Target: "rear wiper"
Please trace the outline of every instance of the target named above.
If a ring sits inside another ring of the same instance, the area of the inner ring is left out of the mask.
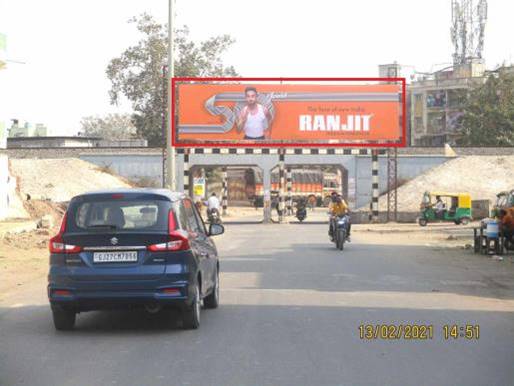
[[[115,225],[111,224],[94,224],[96,225],[91,225],[87,227],[88,229],[95,228],[104,228],[115,229],[119,228]]]

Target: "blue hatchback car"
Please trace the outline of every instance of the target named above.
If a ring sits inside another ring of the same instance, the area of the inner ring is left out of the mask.
[[[64,217],[58,234],[49,241],[50,261],[48,292],[55,327],[59,330],[68,330],[74,327],[77,313],[92,310],[143,307],[154,314],[164,308],[181,308],[184,329],[195,329],[199,327],[202,300],[205,308],[217,308],[219,301],[219,263],[216,247],[210,237],[224,233],[223,225],[213,224],[207,230],[201,217],[191,199],[183,194],[162,189],[126,189],[86,193],[73,198]]]

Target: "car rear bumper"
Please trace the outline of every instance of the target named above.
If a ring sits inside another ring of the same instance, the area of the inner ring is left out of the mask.
[[[51,305],[79,311],[85,311],[105,309],[115,309],[134,308],[159,305],[164,308],[182,308],[190,305],[192,297],[190,293],[190,286],[187,282],[168,284],[161,288],[138,290],[131,289],[103,290],[89,290],[79,289],[72,287],[65,287],[52,285],[48,285],[48,296]],[[176,289],[176,292],[166,293],[165,290]]]

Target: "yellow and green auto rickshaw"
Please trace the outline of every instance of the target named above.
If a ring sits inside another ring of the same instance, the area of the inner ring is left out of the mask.
[[[466,225],[472,220],[471,201],[471,196],[467,193],[430,192],[425,192],[420,207],[421,211],[418,220],[419,226],[425,226],[430,222],[453,222],[458,225],[459,224]]]

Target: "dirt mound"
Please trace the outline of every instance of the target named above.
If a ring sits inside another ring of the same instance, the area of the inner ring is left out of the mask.
[[[117,176],[106,172],[95,165],[78,159],[10,159],[10,166],[11,172],[16,176],[19,183],[19,188],[22,198],[30,197],[31,199],[44,200],[50,200],[54,202],[65,202],[70,200],[74,196],[88,191],[102,189],[125,187],[131,186],[127,181]]]
[[[48,247],[49,240],[56,232],[55,230],[39,229],[34,231],[6,235],[0,244],[0,246],[3,245],[11,247],[15,247],[19,249],[28,250],[33,248],[44,249]]]
[[[398,188],[398,210],[408,212],[418,211],[422,196],[425,191],[470,192],[472,200],[487,199],[494,203],[498,192],[514,188],[514,155],[512,156],[464,156],[453,159],[426,172],[411,180]],[[383,194],[379,200],[379,211],[387,211],[387,195]]]
[[[53,218],[52,219],[53,228],[58,228],[60,224],[62,217],[66,210],[66,205],[59,203],[54,203],[50,201],[30,200],[28,201],[24,201],[24,205],[25,209],[29,214],[32,219],[40,219],[44,216],[49,215]]]

